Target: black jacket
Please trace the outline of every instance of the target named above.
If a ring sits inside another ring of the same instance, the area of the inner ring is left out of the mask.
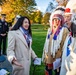
[[[9,24],[5,21],[2,22],[0,19],[0,34],[2,34],[7,33],[9,29],[8,25]]]

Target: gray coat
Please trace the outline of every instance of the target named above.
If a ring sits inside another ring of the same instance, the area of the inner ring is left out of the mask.
[[[7,53],[8,59],[11,63],[13,59],[13,57],[17,59],[17,60],[23,67],[23,68],[15,65],[13,64],[12,63],[13,69],[13,75],[29,75],[31,60],[31,56],[34,60],[35,57],[37,57],[31,47],[32,42],[30,42],[30,47],[28,47],[27,43],[23,35],[20,30],[15,30],[17,31],[9,31],[8,36],[8,44]]]

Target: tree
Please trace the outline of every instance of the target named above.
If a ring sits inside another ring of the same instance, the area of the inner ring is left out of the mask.
[[[41,12],[38,10],[37,9],[35,16],[35,22],[40,24],[42,19],[42,12]]]
[[[4,4],[1,5],[2,9],[2,13],[4,13],[8,15],[7,17],[7,21],[9,21],[13,19],[17,14],[20,15],[25,16],[25,15],[29,17],[30,11],[29,11],[31,6],[35,6],[36,5],[35,0],[2,0],[2,3]]]
[[[4,1],[7,1],[5,0],[0,0],[0,5],[2,5]]]
[[[49,23],[50,15],[52,14],[49,13],[45,13],[42,19],[42,23],[44,24],[48,24]]]
[[[9,1],[7,2],[5,4],[5,1],[1,7],[2,8],[2,12],[0,13],[6,14],[7,21],[10,21],[8,22],[13,21],[11,20],[15,17],[14,10],[15,9],[11,8],[11,5]]]
[[[11,2],[13,9],[16,9],[14,10],[15,14],[26,15],[24,14],[29,15],[30,12],[30,8],[31,6],[35,6],[36,5],[35,0],[18,0]]]
[[[49,3],[45,13],[48,13],[46,12],[51,13],[52,13],[52,11],[56,8],[56,4],[57,5],[55,0],[51,0]]]

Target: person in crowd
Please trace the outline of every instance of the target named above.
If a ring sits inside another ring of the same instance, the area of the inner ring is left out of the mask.
[[[16,15],[15,19],[14,20],[14,26],[15,24],[21,16],[20,15]]]
[[[70,35],[70,39],[68,35],[68,38],[67,39],[65,39],[69,41],[65,43],[69,44],[68,43],[70,40],[71,38],[71,44],[70,42],[69,47],[67,44],[68,48],[66,52],[65,50],[65,52],[67,56],[65,60],[65,65],[64,65],[66,70],[66,74],[64,75],[76,75],[76,24],[73,22],[71,26],[71,34],[68,34]],[[76,20],[75,19],[75,21],[76,21]]]
[[[11,31],[9,31],[8,35],[8,39],[7,54],[8,60],[9,60],[13,67],[13,75],[29,75],[30,70],[31,58],[31,56],[34,61],[37,56],[32,49],[31,44],[32,46],[32,39],[31,24],[29,18],[28,18],[24,16],[24,17],[19,18],[15,25],[14,26]]]
[[[8,24],[5,19],[6,18],[6,14],[1,14],[0,25],[0,56],[2,54],[6,55],[6,44],[7,34],[9,29]],[[3,43],[3,47],[2,45]],[[2,48],[1,49],[1,47],[2,47]]]
[[[65,72],[65,74],[64,75],[76,75],[76,71],[75,70],[76,69],[76,65],[75,64],[76,64],[76,0],[74,0],[72,1],[72,0],[68,1],[67,5],[66,5],[66,8],[70,8],[72,12],[72,16],[71,16],[71,26],[70,26],[70,32],[67,37],[65,42],[66,46],[64,46],[65,48],[64,48],[63,56],[65,58],[65,61],[64,62],[66,63],[64,64],[64,69],[63,69],[64,71],[63,71],[63,73]],[[61,75],[63,75],[62,73]],[[66,58],[65,58],[66,57]],[[63,59],[62,59],[63,60]],[[65,70],[64,70],[65,69]]]
[[[72,15],[73,18],[72,23],[70,28],[71,30],[67,37],[65,42],[64,45],[62,59],[62,63],[61,68],[60,75],[76,75],[76,70],[75,72],[76,66],[75,67],[76,59],[76,23],[73,22],[73,20],[76,21],[76,18],[75,20],[73,16]]]
[[[73,25],[72,18],[73,13],[72,12],[70,8],[66,8],[65,10],[64,17],[65,21],[65,25],[64,26],[68,28],[69,32],[69,33],[66,40],[63,48],[62,61],[61,66],[60,75],[65,75],[66,74],[65,63],[64,64],[65,60],[69,54],[69,48],[68,47],[71,43],[71,26]],[[65,51],[66,53],[66,50],[68,54],[66,55]],[[69,41],[67,40],[69,37]],[[69,43],[66,43],[67,42]],[[67,47],[67,45],[68,45],[68,46]]]
[[[9,28],[9,30],[12,30],[13,27],[21,16],[19,15],[17,15],[14,20],[13,26],[12,24]]]
[[[65,25],[68,29],[70,32],[71,26],[72,21],[71,23],[72,15],[73,14],[71,9],[70,8],[66,8],[64,14]]]
[[[62,14],[59,14],[55,12],[55,14],[53,13],[54,14],[50,16],[50,21],[49,19],[50,24],[50,28],[48,30],[45,42],[43,51],[43,55],[42,60],[45,64],[45,75],[53,75],[52,70],[54,69],[56,73],[55,74],[55,75],[59,75],[60,69],[59,71],[60,65],[58,68],[54,68],[55,64],[53,63],[57,61],[55,60],[57,60],[61,61],[62,51],[62,47],[63,49],[64,42],[69,32],[67,28],[65,27],[64,26],[64,18]]]
[[[74,15],[73,10],[72,12],[70,8],[66,8],[65,13],[64,17],[65,15],[65,24],[69,31],[69,33],[67,37],[64,45],[62,57],[62,61],[61,66],[60,75],[66,75],[66,70],[67,72],[65,65],[65,63],[64,63],[67,57],[69,56],[70,52],[70,48],[69,47],[73,40],[72,37],[73,39],[73,34],[76,34],[72,31],[75,31],[74,26],[76,29],[75,25],[76,26],[74,21],[76,21],[75,18],[74,16],[73,18],[73,13]],[[73,20],[72,21],[72,19],[73,19]],[[75,38],[75,37],[74,36],[74,38]]]

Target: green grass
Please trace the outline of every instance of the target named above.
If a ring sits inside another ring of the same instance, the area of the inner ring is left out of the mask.
[[[47,30],[49,26],[50,25],[43,25],[39,24],[35,24],[30,27],[35,30],[35,29],[42,30]]]
[[[39,58],[40,57],[42,56],[43,48],[45,40],[46,34],[47,31],[43,30],[32,30],[33,34],[33,42],[32,47],[34,51],[35,51]]]
[[[38,29],[36,30],[32,29],[33,36],[32,34],[33,38],[33,41],[32,48],[35,52],[40,59],[42,57],[43,49],[44,44],[47,30],[43,30],[42,28],[42,30]],[[41,74],[39,75],[44,75],[45,70],[44,72],[45,68],[43,62],[40,66],[36,66],[34,71],[34,69],[34,67],[35,66],[31,65],[31,70],[30,75],[37,75]],[[34,72],[34,74],[32,73]]]

